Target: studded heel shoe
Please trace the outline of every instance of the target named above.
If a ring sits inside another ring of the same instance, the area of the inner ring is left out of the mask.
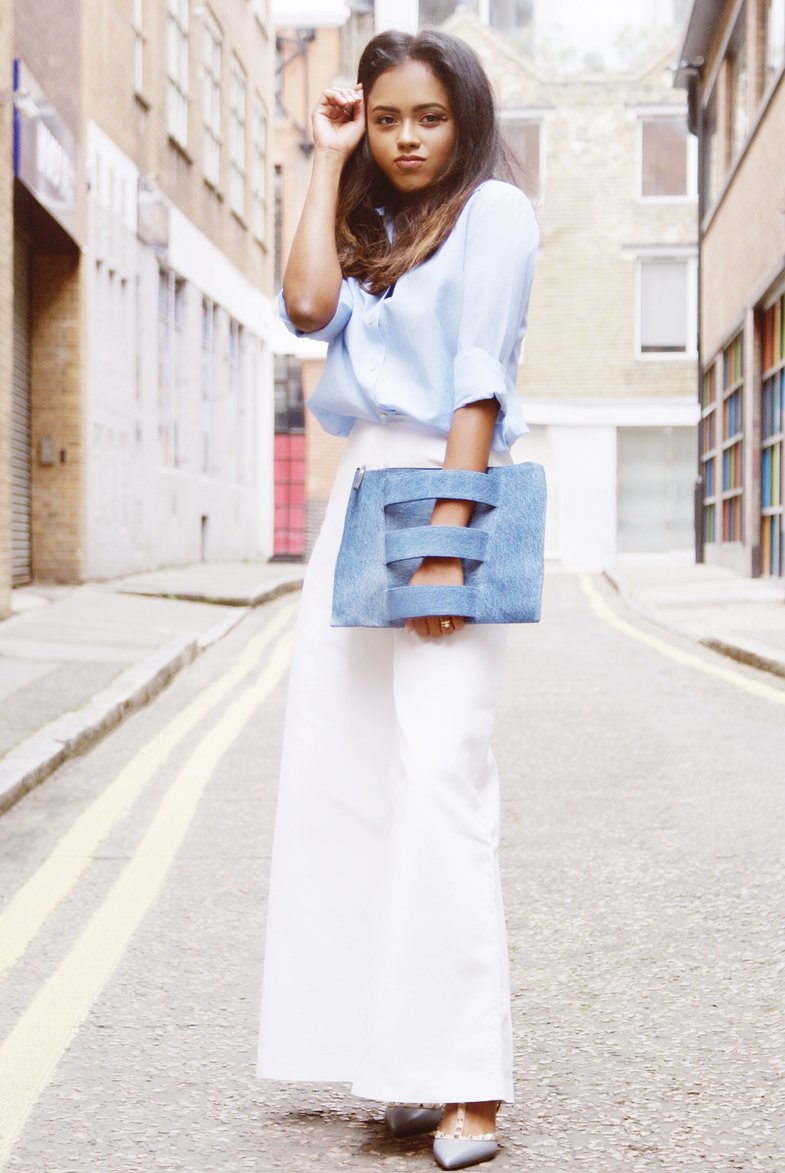
[[[384,1119],[393,1135],[400,1137],[411,1136],[435,1130],[440,1123],[443,1113],[443,1106],[390,1104],[385,1108]]]
[[[445,1133],[440,1130],[436,1133],[433,1144],[434,1159],[443,1170],[456,1170],[466,1168],[493,1159],[499,1150],[495,1131],[474,1136],[463,1136],[466,1104],[458,1104],[455,1125],[451,1133]]]

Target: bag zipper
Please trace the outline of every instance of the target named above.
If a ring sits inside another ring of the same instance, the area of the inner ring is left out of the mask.
[[[366,466],[361,466],[356,469],[352,484],[352,490],[359,490],[366,470]]]

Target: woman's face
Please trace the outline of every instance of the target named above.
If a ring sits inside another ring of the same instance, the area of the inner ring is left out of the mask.
[[[380,74],[366,97],[367,111],[368,143],[374,160],[391,184],[402,193],[408,194],[422,191],[435,182],[442,174],[451,158],[457,135],[457,131],[448,93],[444,85],[424,62],[409,60]]]

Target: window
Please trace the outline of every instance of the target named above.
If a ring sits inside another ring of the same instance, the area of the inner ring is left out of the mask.
[[[217,307],[207,298],[202,298],[202,318],[201,341],[202,346],[201,429],[202,433],[201,452],[201,472],[206,475],[211,475],[213,471],[213,453],[212,448],[214,395],[217,375],[216,366]]]
[[[242,359],[244,344],[243,329],[239,322],[230,318],[226,358],[228,369],[228,416],[226,421],[227,433],[231,438],[227,461],[230,480],[241,483],[245,481],[246,468],[245,455],[245,446],[249,438],[245,424],[245,388],[243,378]]]
[[[281,37],[276,37],[275,50],[274,89],[275,106],[275,110],[277,117],[282,118],[287,117],[284,102],[284,62],[283,43]]]
[[[502,115],[500,124],[504,141],[512,153],[514,163],[520,171],[520,184],[534,204],[539,203],[542,197],[541,158],[541,129],[539,121],[530,118]]]
[[[281,434],[304,433],[305,425],[304,399],[302,373],[300,360],[292,356],[276,354],[274,359],[275,369],[274,396],[275,408],[274,431]]]
[[[765,64],[764,87],[768,86],[780,70],[785,60],[785,0],[769,0],[764,4],[765,22]]]
[[[746,34],[746,4],[740,12],[729,46],[726,62],[727,74],[727,125],[728,129],[727,150],[727,159],[730,164],[736,157],[746,141],[748,125],[747,106],[748,70]]]
[[[694,177],[692,173],[690,144],[685,117],[661,117],[640,119],[641,196],[646,199],[685,197],[694,193]]]
[[[703,539],[705,543],[714,543],[717,539],[717,480],[716,476],[717,456],[717,406],[716,383],[717,366],[716,361],[704,372],[702,386],[700,446],[701,469],[703,484]]]
[[[666,257],[642,258],[639,263],[639,302],[640,306],[639,349],[641,354],[672,354],[683,355],[694,352],[695,284],[695,265],[693,259]]]
[[[274,283],[276,289],[280,289],[282,284],[283,260],[283,172],[281,165],[276,164],[273,172],[274,184]]]
[[[267,150],[267,112],[260,95],[256,94],[254,98],[252,132],[252,169],[251,176],[252,198],[252,210],[251,223],[254,234],[259,241],[264,241],[266,234],[266,186]]]
[[[473,11],[481,22],[503,32],[511,32],[531,26],[535,0],[466,0],[459,7]],[[419,21],[421,26],[440,24],[453,14],[456,9],[455,0],[419,0]]]
[[[419,21],[421,25],[437,25],[446,20],[453,12],[455,7],[454,0],[420,0],[419,7]]]
[[[221,55],[222,49],[220,32],[215,21],[208,13],[203,28],[202,78],[203,112],[203,169],[205,178],[215,187],[220,187],[221,95]]]
[[[785,293],[762,314],[761,350],[761,572],[766,575],[781,575],[785,573],[785,555],[783,551],[783,511],[785,462]]]
[[[183,353],[182,336],[185,282],[169,271],[161,269],[159,274],[158,329],[158,416],[159,458],[162,464],[174,467],[181,463],[182,455],[180,429],[179,396],[180,371]]]
[[[704,142],[702,163],[704,188],[706,199],[706,211],[713,207],[719,195],[721,169],[717,115],[717,97],[715,88],[704,110]]]
[[[524,28],[530,25],[532,21],[534,0],[487,0],[488,22],[492,27],[502,31],[509,32]],[[486,6],[480,5],[481,9]]]
[[[167,128],[171,137],[183,146],[187,146],[188,134],[188,106],[189,0],[167,0],[168,15],[167,20]]]
[[[276,355],[274,361],[275,425],[274,450],[275,510],[274,556],[279,557],[303,557],[305,546],[306,501],[305,480],[305,427],[302,371],[300,361],[293,356]]]
[[[723,352],[721,365],[722,385],[722,437],[721,446],[722,476],[722,541],[742,541],[743,447],[743,335],[741,331]]]
[[[144,89],[145,63],[144,0],[134,0],[133,18],[134,26],[134,89],[137,94],[142,94]]]
[[[230,93],[230,130],[229,139],[230,161],[230,208],[240,217],[244,216],[245,206],[246,149],[245,144],[246,118],[246,86],[245,73],[239,61],[233,57],[231,70]]]

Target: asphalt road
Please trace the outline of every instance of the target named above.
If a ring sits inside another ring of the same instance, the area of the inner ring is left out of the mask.
[[[494,1171],[785,1171],[785,688],[780,681],[730,663],[627,614],[603,582],[556,574],[548,578],[543,624],[514,630],[496,740],[504,781],[504,878],[510,938],[517,1054],[517,1102],[500,1116],[501,1150]],[[105,1173],[378,1170],[433,1169],[428,1140],[393,1141],[380,1122],[381,1106],[351,1098],[341,1087],[259,1083],[253,1073],[264,908],[292,603],[287,599],[256,611],[92,752],[62,769],[0,819],[0,1166],[21,1173]]]

